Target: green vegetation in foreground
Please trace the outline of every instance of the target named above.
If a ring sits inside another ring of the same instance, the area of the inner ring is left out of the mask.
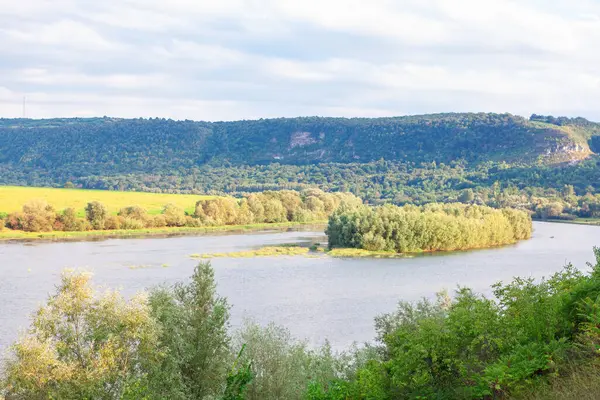
[[[422,207],[412,206],[401,207],[388,205],[373,208],[365,205],[357,205],[353,206],[343,205],[330,216],[327,231],[330,249],[338,247],[346,247],[378,252],[405,253],[464,250],[505,245],[530,238],[532,230],[532,223],[529,214],[525,212],[507,208],[499,210],[484,206],[458,204],[430,204]]]
[[[12,346],[0,369],[0,396],[9,399],[124,399],[307,400],[481,399],[560,400],[596,400],[600,386],[600,249],[594,249],[596,261],[587,274],[570,265],[547,279],[515,278],[512,282],[493,284],[493,297],[489,298],[465,288],[459,288],[452,299],[445,291],[438,294],[435,300],[424,299],[418,302],[400,302],[396,310],[375,318],[376,338],[372,344],[335,353],[327,345],[314,349],[295,339],[284,329],[271,324],[265,327],[249,322],[234,332],[229,331],[229,304],[217,295],[213,271],[209,263],[199,263],[189,282],[157,287],[128,299],[115,291],[97,291],[91,284],[89,274],[66,271],[56,291],[32,317],[31,329]]]

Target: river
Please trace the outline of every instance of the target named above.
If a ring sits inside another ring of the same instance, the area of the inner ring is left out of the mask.
[[[547,277],[570,262],[581,269],[587,269],[586,262],[594,261],[592,247],[600,244],[600,227],[577,225],[535,222],[533,238],[515,245],[493,249],[428,255],[397,259],[336,259],[328,257],[218,258],[212,261],[220,295],[227,297],[232,306],[232,325],[237,327],[246,316],[262,323],[274,322],[288,328],[297,337],[306,339],[313,344],[321,344],[327,338],[335,348],[343,348],[355,341],[361,343],[374,338],[373,319],[378,314],[392,311],[399,300],[412,300],[432,296],[441,289],[453,290],[459,285],[472,287],[478,292],[490,294],[489,285],[501,280],[506,281],[515,276]],[[189,254],[238,251],[267,245],[308,241],[325,243],[323,232],[292,231],[288,232],[267,232],[210,236],[188,236],[164,238],[110,239],[100,241],[0,243],[0,350],[3,354],[7,347],[28,324],[29,315],[44,301],[59,281],[61,272],[64,268],[79,268],[94,272],[94,284],[119,289],[128,294],[162,283],[170,283],[187,279],[198,261],[190,258]]]

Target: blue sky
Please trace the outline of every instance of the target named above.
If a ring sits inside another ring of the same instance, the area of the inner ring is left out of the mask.
[[[178,119],[226,120],[305,115],[338,116],[388,116],[441,112],[483,111],[506,112],[527,116],[532,113],[577,116],[600,120],[600,0],[249,0],[19,0],[0,0],[0,117],[21,117],[23,96],[27,96],[27,115],[36,118],[67,116],[162,117]]]

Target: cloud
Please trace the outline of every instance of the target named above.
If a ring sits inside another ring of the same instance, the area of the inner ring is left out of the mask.
[[[22,95],[28,94],[28,114],[33,117],[113,115],[129,117],[148,116],[214,120],[304,115],[375,116],[454,111],[484,111],[580,115],[600,121],[600,56],[594,50],[600,46],[600,4],[594,0],[485,0],[303,0],[169,0],[107,0],[99,3],[82,0],[29,0],[4,4],[0,11],[0,117],[21,116]]]

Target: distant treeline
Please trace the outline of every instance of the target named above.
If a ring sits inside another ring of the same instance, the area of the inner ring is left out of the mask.
[[[344,202],[353,207],[363,203],[360,199],[350,193],[326,193],[317,189],[309,189],[302,192],[288,191],[269,191],[251,194],[241,199],[230,197],[220,197],[197,201],[193,215],[189,215],[181,208],[173,204],[166,204],[160,215],[149,215],[143,207],[134,205],[122,208],[116,215],[112,215],[103,203],[96,201],[89,202],[85,208],[85,218],[78,217],[77,210],[70,208],[58,212],[43,199],[32,199],[22,207],[22,211],[0,216],[0,229],[5,228],[33,232],[64,231],[112,230],[172,227],[196,227],[291,222],[303,223],[324,220]]]
[[[507,208],[495,209],[485,206],[458,204],[431,204],[421,207],[410,205],[401,207],[388,205],[373,208],[365,205],[341,207],[330,216],[327,232],[330,248],[341,247],[358,248],[373,251],[393,251],[398,253],[428,251],[446,251],[490,247],[514,243],[519,240],[527,239],[531,236],[532,228],[531,218],[527,212]]]

